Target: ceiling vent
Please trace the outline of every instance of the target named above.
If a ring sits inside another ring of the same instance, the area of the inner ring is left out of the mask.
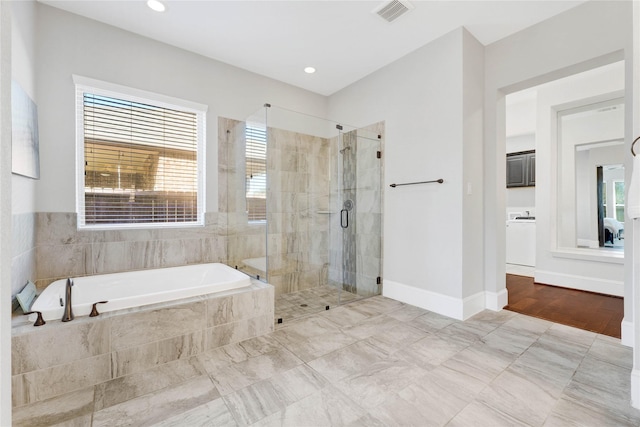
[[[376,14],[386,21],[391,22],[407,12],[413,9],[414,7],[411,3],[405,0],[393,0],[386,2],[375,8],[372,12]]]

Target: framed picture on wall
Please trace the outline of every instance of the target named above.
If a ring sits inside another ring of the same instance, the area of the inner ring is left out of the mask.
[[[27,94],[21,86],[12,80],[12,173],[35,179],[40,179],[39,150],[38,122],[37,115],[37,107],[35,103]]]

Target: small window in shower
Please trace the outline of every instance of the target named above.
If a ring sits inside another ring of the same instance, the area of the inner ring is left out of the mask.
[[[245,178],[246,188],[246,202],[248,221],[266,221],[266,149],[267,135],[265,127],[247,125],[246,130],[245,166],[246,172]]]

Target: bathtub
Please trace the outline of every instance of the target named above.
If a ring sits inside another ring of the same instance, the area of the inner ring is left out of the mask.
[[[224,264],[218,263],[209,263],[184,266],[72,278],[74,285],[72,289],[72,308],[74,316],[85,316],[90,314],[93,302],[108,301],[108,303],[98,305],[98,309],[101,313],[219,292],[250,286],[251,281],[249,276]],[[45,320],[58,320],[62,318],[64,309],[65,288],[67,279],[63,279],[50,283],[32,304],[31,311],[41,311]]]

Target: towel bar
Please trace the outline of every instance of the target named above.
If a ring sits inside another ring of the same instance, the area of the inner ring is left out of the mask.
[[[394,188],[398,186],[413,185],[417,184],[434,183],[442,183],[445,181],[442,179],[438,179],[436,180],[426,181],[418,182],[414,182],[398,184],[390,184],[390,187]]]

